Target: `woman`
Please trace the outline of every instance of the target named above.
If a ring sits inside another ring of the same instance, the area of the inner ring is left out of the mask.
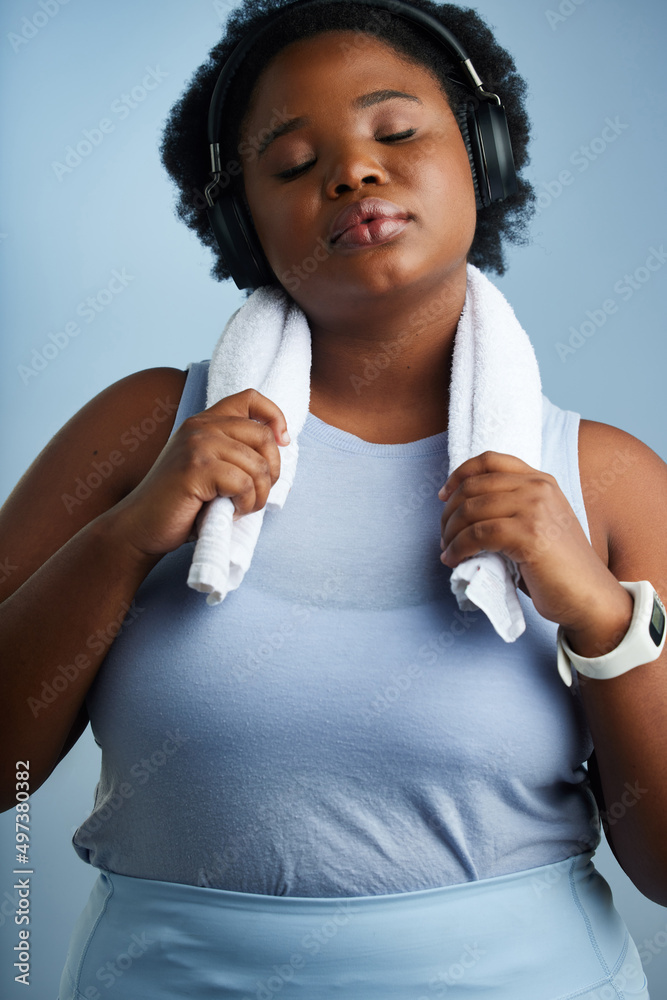
[[[7,745],[25,747],[34,791],[92,720],[104,757],[95,810],[74,838],[78,852],[104,872],[74,938],[60,996],[94,996],[121,978],[124,996],[212,995],[288,995],[295,989],[363,996],[441,995],[457,986],[496,997],[646,995],[635,950],[587,862],[597,842],[597,813],[581,764],[590,755],[591,783],[601,812],[634,790],[633,804],[610,832],[617,859],[642,892],[661,903],[667,896],[661,828],[665,701],[659,659],[612,679],[581,683],[574,701],[560,683],[552,661],[557,623],[574,653],[587,658],[619,644],[633,617],[633,600],[618,581],[649,580],[660,589],[665,559],[659,527],[666,468],[646,446],[613,427],[565,418],[554,424],[563,482],[506,454],[486,453],[447,470],[447,395],[454,338],[466,293],[466,260],[502,271],[501,235],[514,235],[530,193],[525,183],[513,202],[477,213],[471,164],[453,109],[455,88],[422,38],[357,8],[338,6],[309,22],[302,11],[287,19],[237,82],[235,146],[258,151],[243,158],[242,181],[253,223],[271,268],[309,319],[313,352],[309,422],[300,438],[299,473],[285,511],[267,517],[247,581],[214,612],[183,587],[196,515],[214,495],[230,496],[240,516],[262,509],[278,476],[286,421],[274,402],[248,390],[203,410],[204,370],[152,369],[124,379],[91,401],[51,442],[18,486],[2,513],[2,541],[20,538],[19,573],[4,582],[2,641],[21,668],[21,686],[8,692]],[[510,554],[520,567],[528,629],[523,646],[505,647],[481,615],[458,618],[446,571],[482,549]],[[204,225],[198,194],[202,137],[211,85],[236,37],[262,17],[248,5],[230,27],[230,38],[173,114],[164,157],[181,179],[189,221]],[[445,7],[441,17],[470,49],[483,81],[496,85],[508,108],[517,167],[523,164],[520,87],[509,60],[471,13]],[[111,456],[122,434],[150,419],[156,427],[85,505],[55,518],[47,498],[88,472],[94,455]],[[370,194],[399,206],[407,222],[336,245],[336,221],[342,209]],[[620,450],[630,456],[635,492],[613,485],[578,517],[571,507]],[[255,142],[287,108],[285,119],[309,118],[260,150]],[[440,469],[441,478],[414,517],[403,514],[420,485]],[[390,353],[417,308],[432,318]],[[382,351],[391,362],[357,391],[370,362]],[[39,697],[59,664],[68,664],[51,702]],[[312,273],[301,268],[322,239],[329,252]],[[5,808],[14,804],[14,773],[5,779]],[[431,524],[441,515],[442,562]],[[386,679],[404,692],[393,709]],[[48,534],[35,538],[30,523],[49,524]],[[540,545],[555,523],[559,544]],[[356,108],[356,97],[383,95]]]

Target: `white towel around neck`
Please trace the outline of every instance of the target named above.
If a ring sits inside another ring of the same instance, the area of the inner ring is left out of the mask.
[[[214,350],[208,375],[207,406],[251,386],[276,403],[284,413],[292,443],[280,449],[281,471],[263,509],[233,521],[234,508],[231,499],[219,497],[204,505],[197,519],[198,536],[187,585],[207,594],[207,603],[216,604],[240,585],[252,559],[266,509],[282,509],[295,477],[298,455],[298,438],[307,417],[310,395],[311,337],[305,313],[280,289],[264,287],[257,289],[228,322]],[[472,457],[488,450],[514,455],[534,468],[541,467],[542,395],[539,371],[533,347],[504,296],[475,266],[468,264],[466,298],[455,336],[450,387],[448,440],[450,472]],[[525,630],[525,622],[515,587],[519,577],[517,566],[503,555],[485,552],[464,561],[451,574],[451,586],[461,609],[481,608],[505,641],[513,641]]]

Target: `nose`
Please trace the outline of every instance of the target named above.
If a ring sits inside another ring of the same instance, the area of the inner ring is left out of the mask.
[[[372,150],[368,148],[368,144],[363,142],[338,146],[331,156],[331,160],[325,183],[327,196],[335,197],[349,190],[354,190],[365,184],[385,185],[388,181],[388,174]]]

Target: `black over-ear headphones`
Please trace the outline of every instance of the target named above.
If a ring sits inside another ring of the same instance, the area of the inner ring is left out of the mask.
[[[456,81],[470,91],[472,98],[455,111],[469,155],[478,209],[517,193],[518,186],[505,111],[498,96],[486,91],[465,49],[450,31],[430,14],[401,0],[353,0],[353,2],[388,11],[422,28],[436,38],[460,65],[464,79]],[[219,139],[224,127],[224,106],[232,79],[254,45],[271,30],[278,19],[293,8],[348,0],[297,0],[281,8],[262,26],[238,43],[223,66],[214,89],[208,115],[208,134],[213,178],[205,190],[209,221],[232,277],[239,289],[254,288],[277,282],[257,237],[247,208],[239,198],[221,189],[215,202],[212,197],[220,186],[223,172]],[[226,165],[231,172],[240,173],[240,163]],[[230,174],[224,173],[228,183]]]

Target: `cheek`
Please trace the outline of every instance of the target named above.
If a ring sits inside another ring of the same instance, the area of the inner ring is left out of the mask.
[[[450,221],[454,218],[458,219],[462,227],[467,228],[476,223],[476,214],[475,193],[471,167],[465,148],[462,143],[462,149],[450,153],[424,169],[423,179]]]
[[[477,219],[477,214],[472,170],[463,139],[455,125],[437,136],[432,144],[422,146],[418,157],[409,164],[409,170],[403,178],[404,182],[418,191],[422,205],[429,206],[425,225],[437,219],[440,224],[445,224],[448,230],[456,229],[473,235]]]
[[[254,225],[264,252],[275,272],[279,275],[313,253],[318,247],[312,233],[317,234],[322,225],[320,205],[319,210],[315,199],[286,186],[276,195],[269,196],[261,191],[261,185],[254,189],[251,182],[248,187],[246,193]]]
[[[443,266],[448,269],[453,265],[458,265],[468,254],[474,239],[477,223],[477,214],[473,182],[469,170],[467,175],[458,164],[446,170],[432,170],[423,176],[428,185],[421,203],[428,208],[422,219],[422,224],[417,232],[420,238],[415,241],[415,252],[422,263],[426,262],[426,268],[435,268],[438,274]]]
[[[268,211],[260,189],[251,179],[244,177],[245,202],[244,206],[246,214],[250,214],[254,227],[264,249],[271,238],[271,230],[272,212]]]

